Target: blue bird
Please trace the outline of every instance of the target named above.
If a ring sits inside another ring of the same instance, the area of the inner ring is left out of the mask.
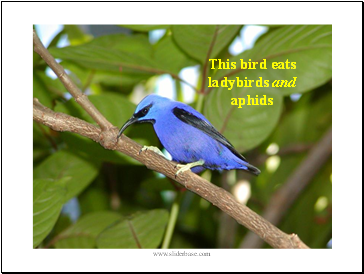
[[[192,172],[199,173],[205,169],[216,170],[226,170],[239,169],[247,171],[255,175],[260,175],[260,170],[247,162],[245,158],[241,155],[223,135],[219,133],[207,119],[200,113],[191,107],[183,103],[174,101],[154,94],[145,97],[138,105],[133,115],[122,127],[119,132],[118,139],[126,128],[132,124],[137,123],[152,123],[157,136],[164,147],[171,155],[173,161],[180,163],[176,176],[180,173],[191,169]],[[143,147],[142,151],[150,149],[164,156],[157,147]]]

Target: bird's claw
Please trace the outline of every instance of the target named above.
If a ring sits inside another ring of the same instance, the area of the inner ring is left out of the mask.
[[[189,170],[194,167],[197,166],[203,165],[205,163],[204,160],[199,160],[199,161],[183,165],[184,164],[178,164],[174,167],[180,169],[176,172],[175,177],[176,179],[178,175],[178,174],[182,173],[188,170]]]
[[[140,149],[139,154],[140,156],[140,153],[144,151],[151,150],[156,153],[164,157],[165,159],[165,155],[159,150],[159,148],[152,146],[144,146]]]
[[[180,168],[179,169],[176,173],[175,176],[177,177],[179,173],[182,173],[188,170],[190,170],[190,166],[189,165],[191,164],[181,165],[183,164],[178,164],[177,163],[176,168]]]

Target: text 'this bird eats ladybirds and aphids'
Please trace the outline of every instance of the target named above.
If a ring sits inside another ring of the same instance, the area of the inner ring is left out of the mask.
[[[263,79],[263,77],[258,77],[258,79],[248,79],[248,77],[241,78],[239,77],[233,77],[234,71],[238,72],[246,70],[265,70],[269,69],[274,70],[293,70],[297,68],[296,62],[290,62],[288,59],[284,62],[271,62],[269,66],[267,66],[267,60],[263,59],[260,61],[255,61],[240,59],[239,65],[235,62],[230,62],[228,58],[226,62],[219,59],[209,59],[211,65],[210,69],[225,70],[230,70],[229,75],[218,80],[213,80],[212,77],[208,77],[208,87],[213,88],[222,87],[231,90],[234,88],[250,88],[254,87],[261,88],[265,88],[269,87],[274,88],[292,88],[296,87],[296,83],[297,77],[293,77],[290,79],[277,79],[272,82],[268,79]],[[238,98],[231,98],[231,105],[235,105],[242,109],[242,105],[252,106],[263,105],[273,105],[273,98],[267,98],[267,95],[252,95],[246,94],[246,97]]]

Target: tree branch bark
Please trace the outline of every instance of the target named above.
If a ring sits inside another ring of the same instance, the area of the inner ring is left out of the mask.
[[[284,185],[275,192],[266,208],[266,209],[262,216],[274,225],[278,225],[285,213],[304,189],[312,180],[313,178],[330,157],[332,153],[332,129],[330,128],[324,135],[319,142],[310,149],[307,156],[303,161],[289,177]],[[263,241],[253,233],[248,233],[244,239],[240,247],[243,248],[259,248],[263,245]]]
[[[81,105],[85,110],[94,120],[98,124],[102,130],[107,130],[113,128],[113,126],[93,105],[88,98],[74,83],[64,70],[64,69],[54,58],[44,46],[41,42],[33,28],[33,39],[34,51],[38,53],[43,60],[47,63],[73,97],[77,103]]]
[[[58,64],[41,43],[35,32],[33,32],[34,44],[34,49],[48,64],[53,69],[69,92],[74,96],[76,100],[90,115],[99,124],[99,128],[80,119],[61,113],[57,113],[44,106],[35,97],[33,101],[33,119],[39,123],[46,125],[56,131],[67,131],[82,135],[93,140],[101,145],[106,149],[115,150],[119,151],[135,159],[143,164],[148,168],[161,173],[170,178],[176,181],[185,187],[213,204],[232,217],[239,223],[255,233],[274,248],[309,248],[295,234],[289,235],[283,232],[247,207],[239,203],[235,199],[230,193],[195,174],[190,171],[186,171],[175,178],[176,168],[176,163],[168,160],[161,156],[149,150],[139,153],[142,146],[123,135],[118,140],[116,137],[118,132],[117,128],[112,126],[93,105],[88,99],[76,86],[70,79],[64,71],[62,67]]]

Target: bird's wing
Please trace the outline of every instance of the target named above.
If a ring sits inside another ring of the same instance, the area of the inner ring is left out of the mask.
[[[178,107],[174,107],[176,108],[173,108],[173,114],[180,120],[200,130],[209,136],[222,144],[226,147],[235,155],[239,158],[245,161],[246,161],[245,157],[240,154],[227,139],[210,124],[204,120],[198,117],[192,113]]]

